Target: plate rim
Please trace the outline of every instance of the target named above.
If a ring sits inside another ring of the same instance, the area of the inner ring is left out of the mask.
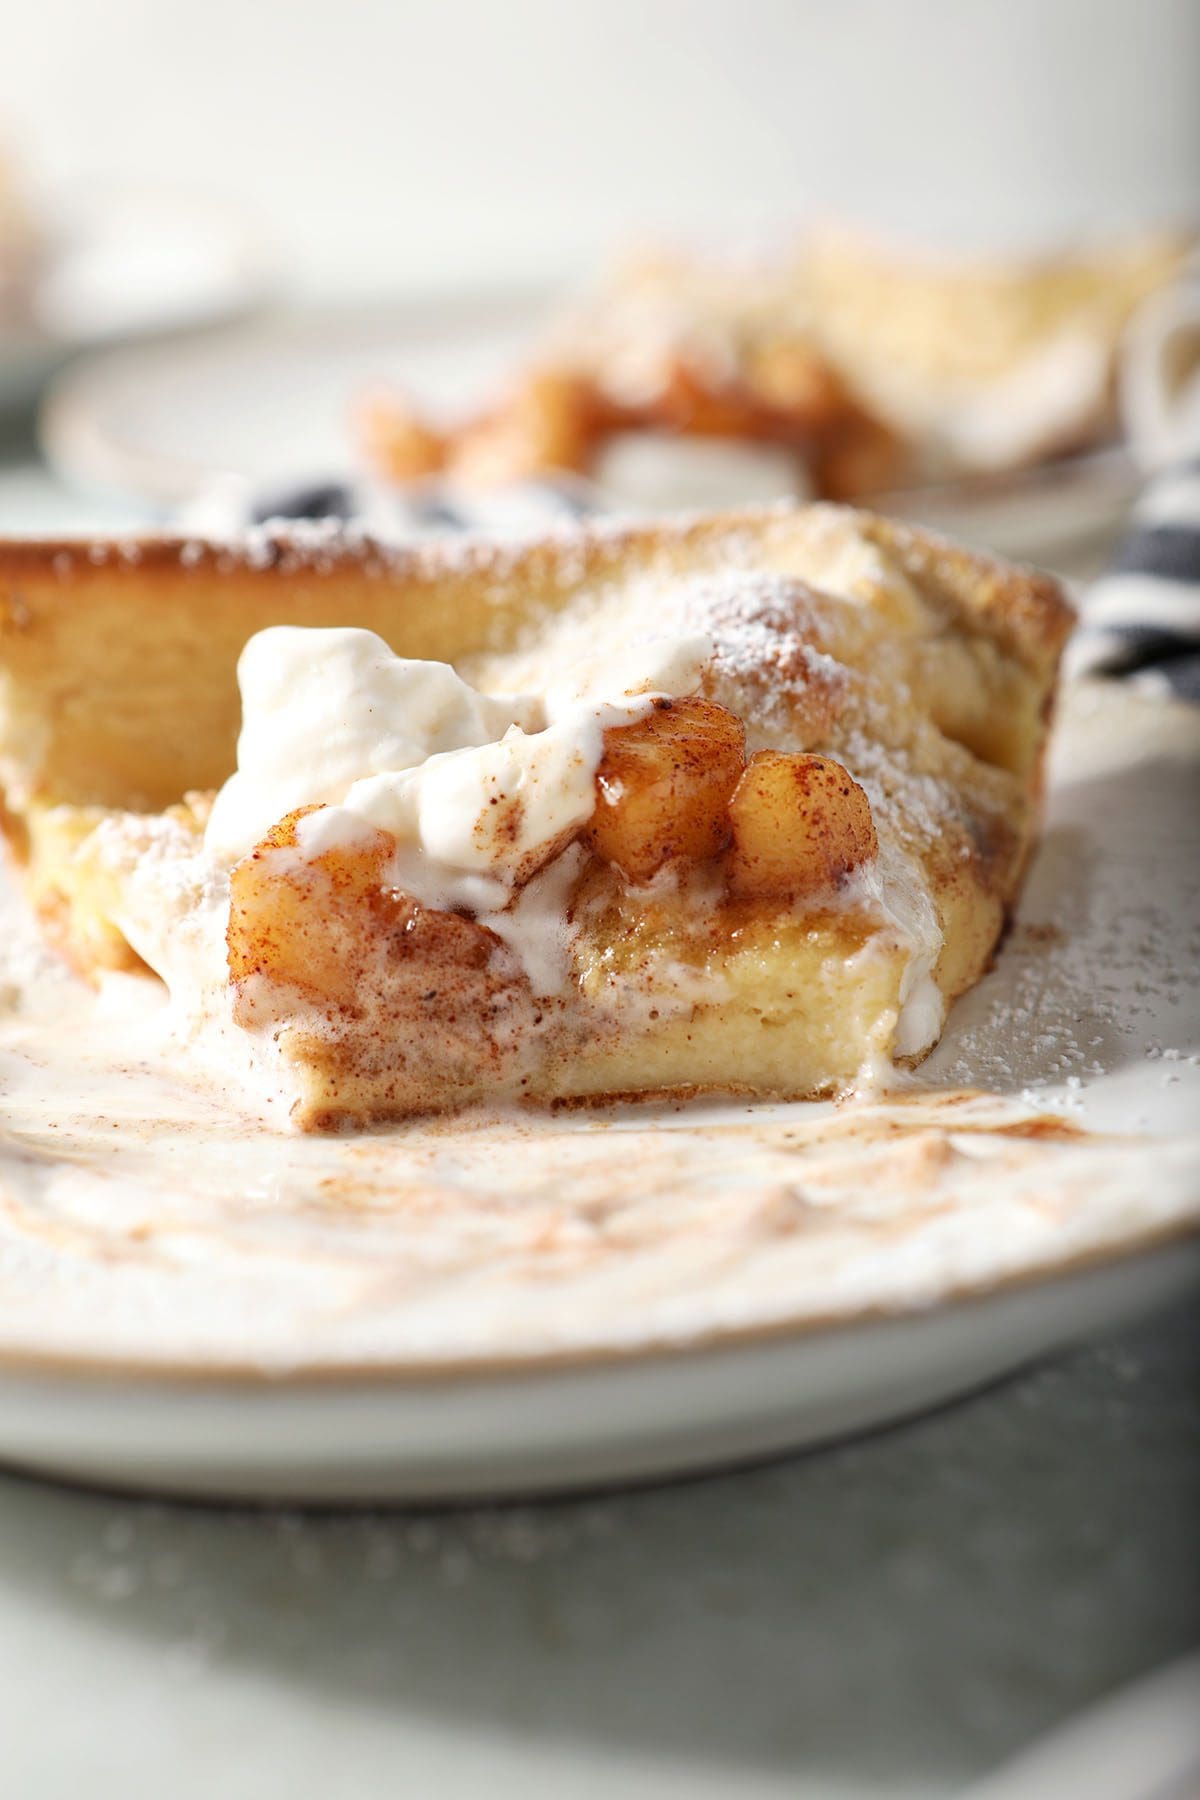
[[[91,347],[54,375],[45,388],[36,423],[37,444],[55,476],[70,485],[101,491],[153,507],[176,506],[192,499],[222,473],[210,464],[123,443],[99,429],[94,414],[94,395],[125,370],[146,360],[152,364],[173,351],[207,350],[245,334],[278,334],[304,338],[330,333],[345,341],[353,334],[386,330],[453,329],[457,320],[500,309],[536,312],[562,291],[560,285],[533,278],[473,284],[452,283],[423,286],[394,296],[282,302],[262,305],[235,318],[209,322],[168,334]],[[351,471],[355,460],[347,433],[346,470]]]
[[[810,1314],[801,1319],[776,1318],[753,1324],[710,1327],[687,1338],[564,1348],[533,1349],[520,1354],[430,1359],[327,1360],[186,1361],[176,1356],[140,1358],[21,1348],[0,1343],[0,1382],[15,1378],[130,1384],[143,1391],[181,1386],[190,1391],[236,1388],[240,1392],[309,1388],[325,1392],[344,1386],[379,1388],[435,1389],[466,1382],[498,1382],[591,1372],[616,1374],[630,1367],[674,1365],[711,1356],[841,1336],[875,1326],[917,1323],[970,1309],[1019,1292],[1051,1287],[1128,1264],[1163,1258],[1200,1239],[1200,1218],[1174,1219],[1079,1251],[1065,1261],[1038,1261],[986,1282],[954,1284],[926,1305],[868,1305],[850,1314]]]

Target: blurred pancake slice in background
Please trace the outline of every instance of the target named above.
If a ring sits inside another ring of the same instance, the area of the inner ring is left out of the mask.
[[[1005,474],[1113,441],[1117,437],[1116,366],[1124,333],[1141,306],[1180,275],[1192,243],[1187,234],[1161,231],[1038,258],[940,259],[839,230],[821,228],[774,252],[737,257],[661,251],[629,259],[561,314],[502,389],[478,408],[444,421],[398,392],[373,393],[358,411],[357,437],[373,467],[397,483],[440,478],[470,487],[568,472],[591,477],[621,499],[662,498],[676,480],[685,505],[694,483],[728,482],[728,499],[770,492],[848,500],[971,476]]]
[[[374,466],[400,482],[439,474],[465,484],[505,482],[565,471],[589,475],[617,493],[666,490],[670,483],[647,472],[654,456],[685,485],[726,480],[726,498],[750,497],[756,478],[766,493],[844,499],[897,484],[904,470],[904,449],[890,429],[858,399],[827,354],[814,328],[809,296],[790,256],[724,259],[658,251],[628,259],[562,312],[495,400],[442,428],[397,394],[375,394],[359,414],[359,435]]]
[[[811,237],[806,258],[807,282],[821,342],[847,383],[909,445],[926,478],[1011,470],[1110,441],[1117,435],[1116,384],[1118,359],[1124,335],[1141,307],[1181,275],[1193,242],[1183,233],[1156,232],[1036,259],[941,259],[883,247],[862,236],[827,229]]]

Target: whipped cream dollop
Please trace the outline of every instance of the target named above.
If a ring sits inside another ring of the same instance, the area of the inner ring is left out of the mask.
[[[693,692],[714,649],[708,636],[646,638],[565,673],[539,695],[486,695],[473,688],[447,664],[399,658],[381,638],[367,630],[273,627],[250,639],[238,664],[244,714],[235,773],[217,795],[206,831],[206,851],[226,867],[250,851],[280,818],[303,805],[327,808],[300,821],[298,847],[310,858],[374,825],[397,839],[393,880],[430,906],[464,906],[481,915],[503,908],[517,885],[556,853],[591,815],[605,728],[643,718],[657,699]]]

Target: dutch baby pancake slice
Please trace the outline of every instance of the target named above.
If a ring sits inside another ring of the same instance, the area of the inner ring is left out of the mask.
[[[234,546],[177,540],[0,546],[0,766],[7,837],[44,926],[86,976],[121,967],[162,979],[191,1052],[224,1071],[234,1103],[253,1091],[271,1118],[310,1130],[518,1100],[546,1103],[718,1091],[787,1099],[844,1093],[921,1059],[939,1038],[948,1006],[989,966],[1033,844],[1057,661],[1072,616],[1056,584],[869,515],[821,506],[578,533],[516,548],[473,542],[396,551],[349,532],[259,533]]]

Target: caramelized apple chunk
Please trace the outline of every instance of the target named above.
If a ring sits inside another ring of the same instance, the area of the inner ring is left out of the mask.
[[[305,807],[285,816],[230,873],[231,905],[227,934],[228,968],[235,990],[234,1017],[245,1026],[265,1023],[274,1015],[271,989],[298,990],[319,1006],[355,1012],[378,1001],[380,974],[386,971],[386,989],[393,1025],[415,1011],[417,1031],[441,1030],[443,1038],[465,1018],[481,1043],[496,995],[512,985],[511,976],[491,965],[501,944],[494,933],[472,920],[428,907],[386,884],[387,865],[395,846],[391,835],[365,825],[349,842],[336,842],[314,855],[302,855],[298,823],[319,808]]]
[[[369,394],[359,405],[357,411],[358,430],[368,461],[390,480],[400,483],[417,481],[440,472],[445,467],[449,450],[449,440],[400,394],[388,392]]]
[[[288,814],[272,828],[254,850],[235,865],[230,874],[231,906],[227,932],[228,970],[235,985],[258,973],[277,984],[295,986],[318,1000],[347,1005],[353,998],[354,968],[346,953],[346,927],[359,934],[377,900],[382,900],[383,872],[395,843],[388,833],[367,828],[351,842],[333,845],[309,859],[299,854],[299,820],[319,809],[307,807]]]
[[[717,855],[729,841],[729,801],[745,766],[745,728],[737,716],[713,701],[693,697],[657,700],[649,714],[635,723],[610,728],[605,734],[604,754],[596,776],[596,810],[581,840],[601,858],[618,866],[629,881],[646,882],[672,857],[700,860]]]
[[[800,895],[825,889],[878,852],[878,844],[867,795],[840,763],[818,755],[763,751],[753,755],[729,802],[733,839],[727,862],[729,885],[735,895],[745,897]]]
[[[531,370],[498,408],[461,427],[451,447],[447,465],[455,479],[484,486],[561,471],[580,471],[587,467],[595,443],[595,399],[587,383],[569,373],[548,368]]]

